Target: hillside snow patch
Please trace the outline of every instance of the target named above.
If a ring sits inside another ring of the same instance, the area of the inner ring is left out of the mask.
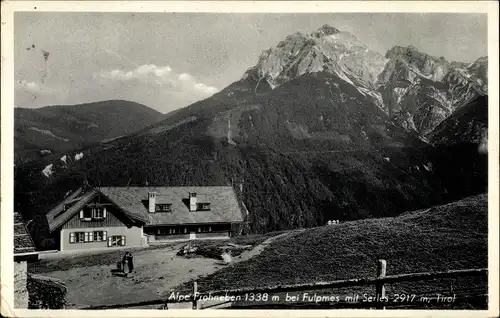
[[[51,164],[47,165],[42,171],[42,174],[46,176],[47,178],[51,176],[53,172],[52,170],[53,164]]]
[[[66,142],[70,141],[68,140],[70,139],[63,138],[56,135],[52,132],[49,130],[41,129],[34,127],[29,127],[29,129],[35,131],[49,136],[54,138],[62,140]]]

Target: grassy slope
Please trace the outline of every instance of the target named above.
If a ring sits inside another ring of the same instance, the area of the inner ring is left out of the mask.
[[[487,195],[481,195],[429,209],[406,213],[394,218],[373,219],[348,222],[334,226],[314,228],[273,243],[257,257],[246,262],[240,263],[199,280],[198,285],[201,291],[311,282],[315,281],[344,279],[375,276],[377,259],[387,259],[387,275],[404,273],[487,267]],[[414,293],[439,290],[448,286],[447,282],[433,281],[389,286],[387,292],[404,292]],[[464,279],[454,282],[455,289],[475,286],[484,288],[486,282],[479,279]],[[363,289],[352,289],[343,292],[359,291]],[[190,288],[189,283],[179,289]]]

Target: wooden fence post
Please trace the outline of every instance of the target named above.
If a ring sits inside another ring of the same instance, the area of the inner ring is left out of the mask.
[[[384,308],[380,301],[384,298],[386,297],[385,288],[384,283],[376,283],[376,294],[377,308],[380,309]],[[377,276],[378,278],[382,278],[386,276],[386,260],[378,260],[377,267]]]
[[[198,294],[197,287],[197,281],[193,282],[193,293],[192,298],[193,296],[192,303],[192,309],[196,310],[198,306],[197,305],[197,292]]]

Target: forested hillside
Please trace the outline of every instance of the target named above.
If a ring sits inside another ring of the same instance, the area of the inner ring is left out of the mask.
[[[164,115],[144,105],[128,101],[114,100],[75,105],[69,105],[49,106],[35,109],[21,108],[14,108],[15,120],[15,160],[17,164],[36,159],[51,153],[60,153],[86,147],[115,138],[127,135],[160,120]]]

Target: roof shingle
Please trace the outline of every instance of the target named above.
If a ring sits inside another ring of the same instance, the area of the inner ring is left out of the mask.
[[[133,211],[141,214],[148,219],[147,225],[188,224],[211,223],[221,223],[242,222],[243,218],[241,208],[233,188],[228,186],[216,186],[192,187],[189,186],[185,187],[108,187],[100,188],[99,191],[122,208],[128,211]],[[148,192],[156,192],[156,203],[172,203],[171,212],[161,212],[149,213],[147,207]],[[188,204],[189,193],[196,193],[198,203],[210,203],[210,211],[202,211],[190,212]]]
[[[36,250],[34,243],[30,235],[27,230],[22,217],[20,213],[14,211],[14,254],[18,254],[22,253],[33,252]]]

